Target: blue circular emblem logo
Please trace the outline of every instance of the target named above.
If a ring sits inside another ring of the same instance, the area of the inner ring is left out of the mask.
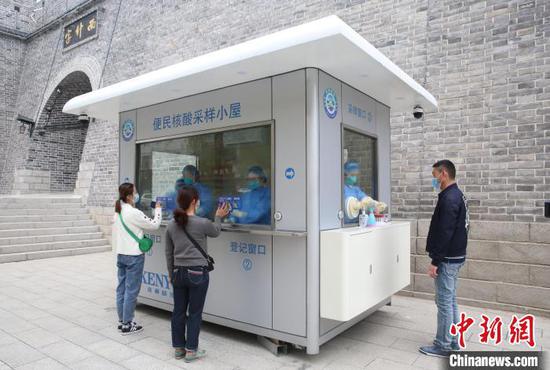
[[[251,259],[247,258],[245,258],[242,263],[242,268],[243,266],[244,271],[250,271],[252,269],[253,265],[253,263]]]
[[[292,168],[287,168],[285,171],[285,177],[290,180],[291,178],[292,180],[295,176],[295,170]]]
[[[332,119],[336,117],[338,109],[338,105],[337,98],[336,94],[334,90],[330,88],[328,88],[324,91],[323,98],[323,102],[325,113],[326,113],[328,117]]]
[[[122,138],[126,141],[130,141],[132,138],[134,134],[135,129],[134,126],[134,122],[130,119],[128,119],[123,123],[121,132]]]

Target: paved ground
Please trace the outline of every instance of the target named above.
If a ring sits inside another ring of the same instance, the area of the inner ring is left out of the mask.
[[[123,337],[117,333],[114,300],[115,271],[112,253],[95,254],[6,264],[0,264],[0,370],[12,368],[23,369],[168,369],[172,368],[205,369],[382,369],[443,369],[443,362],[417,353],[418,346],[431,342],[435,328],[435,306],[433,302],[412,298],[395,296],[392,306],[385,307],[343,334],[321,347],[321,355],[309,356],[297,350],[288,355],[276,357],[259,345],[253,335],[205,323],[201,337],[201,344],[209,353],[208,357],[192,365],[175,360],[170,346],[169,313],[142,306],[137,309],[137,318],[146,328],[142,334]],[[537,349],[550,348],[550,319],[536,318]],[[468,337],[467,350],[503,350],[511,345],[495,347],[478,344],[476,330],[471,330]],[[502,316],[506,326],[511,317],[510,313],[484,310],[493,318],[497,313]],[[460,308],[479,319],[481,310],[469,307]],[[514,349],[526,349],[522,346]]]

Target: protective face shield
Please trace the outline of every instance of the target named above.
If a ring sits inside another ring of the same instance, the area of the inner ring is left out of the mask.
[[[355,161],[349,161],[344,164],[344,171],[345,179],[344,181],[346,185],[351,186],[356,185],[358,182],[358,177],[360,170],[359,164]]]
[[[356,185],[358,180],[356,175],[349,175],[351,176],[346,176],[345,180],[345,184],[351,186]]]
[[[352,196],[349,196],[345,201],[345,208],[346,216],[350,219],[354,219],[358,217],[359,213],[362,208],[362,203],[356,198]]]
[[[263,169],[259,166],[253,166],[249,168],[247,178],[250,181],[255,179],[258,180],[262,180],[263,182],[267,182],[267,177]]]
[[[187,165],[183,168],[182,173],[183,180],[185,184],[186,185],[192,185],[199,177],[199,172],[197,168],[193,165]]]
[[[248,179],[247,183],[247,187],[251,190],[255,190],[259,188],[260,187],[260,183],[259,179],[255,178],[256,179]]]

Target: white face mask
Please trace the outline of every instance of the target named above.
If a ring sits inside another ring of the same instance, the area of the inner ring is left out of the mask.
[[[196,203],[195,207],[195,211],[199,211],[198,210],[200,207],[200,201],[199,199]]]

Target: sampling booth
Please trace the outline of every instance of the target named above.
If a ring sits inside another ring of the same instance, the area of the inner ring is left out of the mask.
[[[390,126],[390,108],[410,113],[417,104],[430,111],[438,107],[434,97],[337,17],[332,16],[211,53],[76,97],[65,105],[63,112],[119,121],[119,181],[136,183],[142,199],[139,208],[151,213],[150,202],[159,199],[164,203],[164,222],[160,230],[149,233],[155,244],[146,257],[139,302],[170,311],[173,298],[166,268],[164,244],[166,224],[174,207],[178,186],[192,180],[201,194],[200,215],[212,218],[218,203],[222,201],[231,203],[232,215],[225,219],[221,236],[208,239],[208,250],[217,263],[211,275],[204,320],[304,347],[309,354],[317,354],[321,345],[389,302],[392,295],[410,283],[410,228],[408,223],[394,220],[366,228],[358,227],[357,212],[349,207],[351,195],[360,200],[364,194],[391,205]],[[354,171],[353,179],[348,175],[350,165]]]

